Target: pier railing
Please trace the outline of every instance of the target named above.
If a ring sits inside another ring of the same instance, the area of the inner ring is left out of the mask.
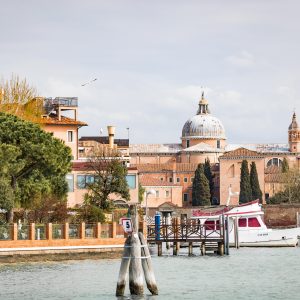
[[[224,239],[224,229],[222,224],[215,227],[213,227],[206,225],[195,224],[191,223],[192,224],[174,224],[168,225],[164,224],[156,225],[147,225],[147,238],[148,242],[201,242],[205,241],[218,242]]]

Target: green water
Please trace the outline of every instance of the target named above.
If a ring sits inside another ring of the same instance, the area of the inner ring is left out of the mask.
[[[226,257],[210,256],[201,257],[198,252],[195,257],[189,257],[183,253],[177,257],[166,255],[162,257],[153,257],[153,262],[160,295],[152,298],[146,290],[146,296],[131,298],[127,288],[126,296],[121,299],[215,299],[219,300],[234,299],[300,299],[300,247],[295,248],[268,248],[256,249],[244,248],[237,250],[231,250],[231,255]],[[117,299],[114,295],[120,262],[118,258],[117,260],[94,260],[63,262],[58,262],[0,265],[0,299],[12,300],[21,299]]]

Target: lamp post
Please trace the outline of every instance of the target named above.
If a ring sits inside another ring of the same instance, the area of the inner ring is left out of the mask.
[[[146,202],[145,205],[146,203],[145,210],[145,218],[147,224],[148,210],[148,202],[147,204],[148,196],[151,195],[156,195],[156,191],[152,189],[149,189],[151,190],[145,192],[145,198]]]

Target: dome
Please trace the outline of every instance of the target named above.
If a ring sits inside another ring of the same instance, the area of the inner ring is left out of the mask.
[[[205,138],[222,139],[226,139],[224,126],[222,124],[220,120],[213,116],[208,114],[203,115],[199,114],[194,116],[187,121],[184,125],[182,132],[182,138]]]
[[[199,102],[199,108],[197,114],[189,119],[184,125],[182,131],[182,139],[188,139],[186,138],[196,139],[200,138],[207,139],[226,139],[224,126],[219,119],[211,115],[208,106],[208,102],[204,99],[204,95],[202,93],[202,97]]]

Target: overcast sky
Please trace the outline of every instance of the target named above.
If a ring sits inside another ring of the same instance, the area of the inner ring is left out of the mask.
[[[80,135],[98,135],[102,127],[106,135],[106,125],[115,125],[117,137],[127,138],[126,127],[130,128],[131,143],[149,143],[180,142],[181,130],[186,120],[195,114],[203,85],[213,115],[219,118],[224,125],[229,143],[268,143],[287,142],[287,129],[295,108],[300,122],[300,37],[299,0],[200,0],[196,1],[156,0],[115,1],[111,0],[53,0],[49,1],[31,0],[1,0],[0,35],[0,77],[8,78],[14,73],[27,78],[32,85],[36,86],[41,96],[79,96],[79,118],[90,126],[80,129]],[[94,78],[99,78],[91,84],[80,86]]]

